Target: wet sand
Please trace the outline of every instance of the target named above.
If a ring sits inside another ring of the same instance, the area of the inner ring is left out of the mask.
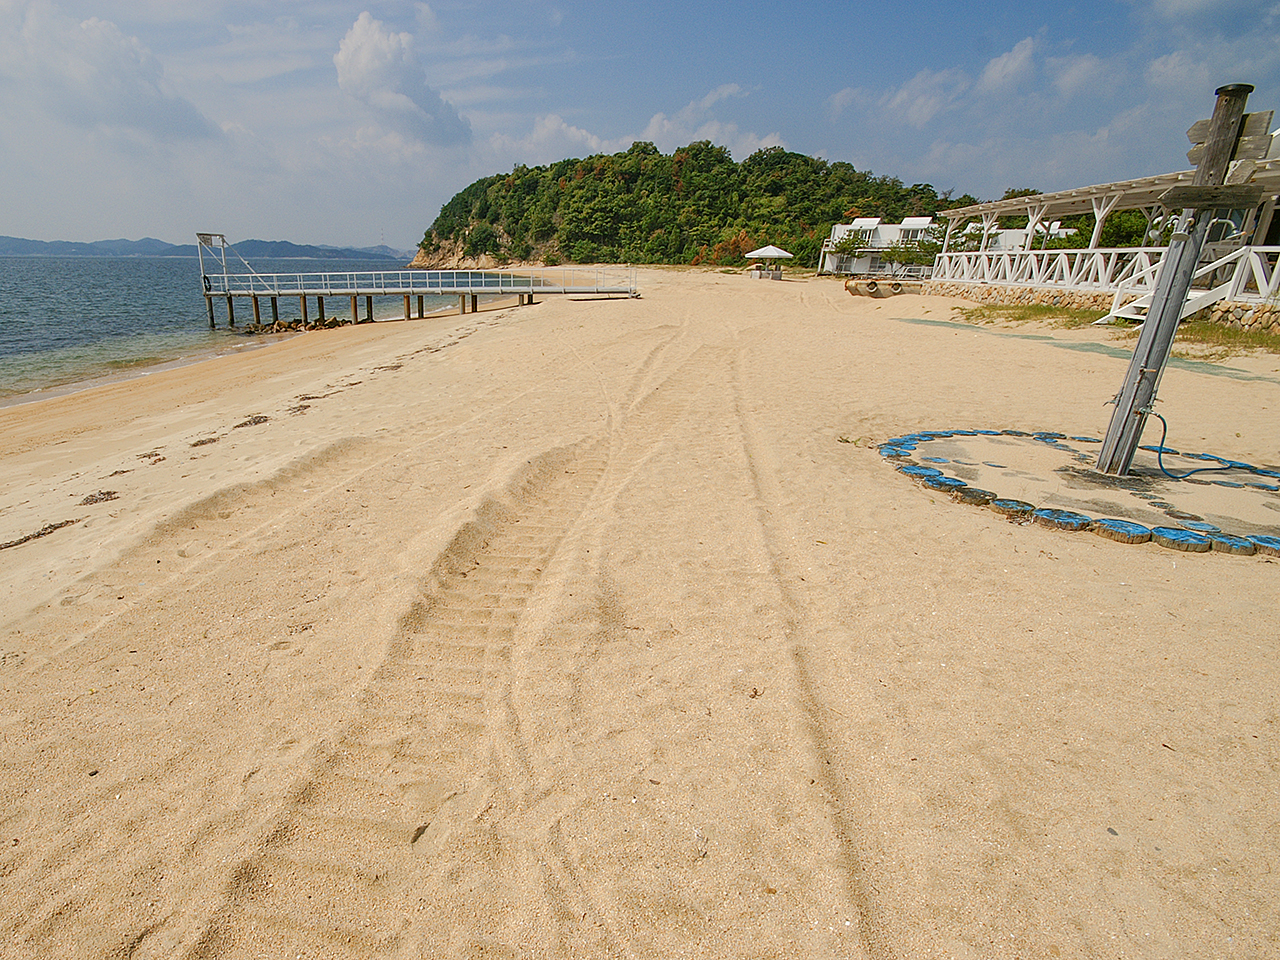
[[[73,520],[0,553],[0,957],[116,957],[1265,957],[1278,952],[1280,885],[1277,576],[1274,558],[1192,555],[1015,523],[910,483],[882,462],[874,443],[909,431],[993,426],[1101,436],[1127,361],[1105,332],[942,325],[954,302],[937,298],[852,299],[834,280],[762,281],[722,273],[642,270],[640,300],[547,300],[531,307],[311,333],[262,349],[0,411],[0,544]],[[1262,356],[1167,371],[1159,394],[1172,445],[1275,467],[1280,359]]]

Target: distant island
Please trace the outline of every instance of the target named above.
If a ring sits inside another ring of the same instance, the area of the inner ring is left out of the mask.
[[[105,240],[90,242],[46,241],[0,236],[0,257],[197,257],[196,244],[175,245],[151,237],[138,240]],[[343,248],[321,245],[303,245],[290,242],[249,239],[230,244],[243,257],[287,259],[393,260],[403,262],[411,258],[413,253],[394,249],[384,245],[364,248]]]

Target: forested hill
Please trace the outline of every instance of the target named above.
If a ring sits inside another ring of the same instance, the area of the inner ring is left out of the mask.
[[[636,142],[626,152],[561,161],[547,166],[524,167],[476,181],[449,200],[424,236],[422,262],[438,262],[489,255],[498,262],[540,260],[548,264],[601,262],[741,264],[744,252],[773,243],[795,254],[799,265],[816,266],[821,244],[833,225],[860,216],[878,216],[894,222],[905,216],[933,215],[940,209],[977,202],[971,195],[948,200],[928,184],[904,185],[900,180],[856,170],[850,163],[824,161],[771,146],[735,163],[727,149],[702,140],[664,156],[652,143]]]

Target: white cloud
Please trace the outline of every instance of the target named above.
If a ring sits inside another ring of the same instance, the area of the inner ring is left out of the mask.
[[[827,102],[829,115],[832,120],[836,119],[851,105],[861,99],[865,99],[865,94],[861,91],[851,87],[845,87],[828,97]]]
[[[662,112],[652,116],[640,138],[650,141],[666,152],[695,141],[708,140],[728,147],[735,157],[743,158],[764,147],[786,145],[777,131],[763,136],[740,130],[736,124],[720,121],[712,115],[712,107],[720,101],[747,95],[737,84],[725,84],[716,88],[701,98],[690,103],[671,117]]]
[[[1145,78],[1148,84],[1167,95],[1172,92],[1191,94],[1196,93],[1203,94],[1211,91],[1213,86],[1209,78],[1209,67],[1200,59],[1190,55],[1185,51],[1176,50],[1150,61],[1145,70]]]
[[[436,14],[432,8],[426,3],[417,3],[415,6],[415,19],[419,30],[425,33],[435,33],[439,28],[439,22]]]
[[[532,130],[527,136],[516,138],[496,132],[490,139],[490,145],[496,154],[512,158],[514,162],[529,163],[549,162],[571,156],[600,153],[612,153],[624,150],[636,139],[631,136],[609,141],[568,123],[560,115],[550,114],[536,119]]]
[[[135,37],[124,34],[114,22],[93,18],[77,22],[46,0],[7,3],[0,10],[0,78],[7,79],[19,96],[73,127],[142,134],[165,141],[219,137],[219,131],[191,101],[175,93],[158,59]]]
[[[1024,83],[1031,78],[1034,68],[1033,63],[1034,41],[1030,38],[1025,38],[1014,46],[1010,51],[992,59],[986,65],[978,81],[978,90],[985,92],[998,92]]]
[[[1059,94],[1068,98],[1087,92],[1097,91],[1105,82],[1115,82],[1115,67],[1103,64],[1103,60],[1092,54],[1046,59],[1046,70]]]
[[[362,12],[340,43],[334,58],[340,89],[367,106],[382,121],[397,131],[423,143],[439,146],[453,146],[471,142],[471,129],[455,109],[426,84],[425,75],[414,53],[412,34],[392,32],[367,12]]]
[[[897,118],[918,129],[930,123],[938,114],[954,105],[971,86],[970,81],[963,72],[953,68],[935,72],[925,68],[896,90],[886,93],[878,104],[890,118]]]

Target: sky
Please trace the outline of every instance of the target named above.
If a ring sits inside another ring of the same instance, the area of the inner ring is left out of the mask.
[[[991,200],[1012,186],[1054,190],[1186,169],[1187,127],[1212,112],[1215,88],[1234,81],[1254,84],[1249,110],[1280,109],[1280,0],[1079,0],[1075,2],[769,2],[488,2],[367,0],[0,0],[0,235],[84,241],[148,236],[188,244],[196,232],[346,246],[415,247],[445,201],[479,177],[652,141],[665,153],[696,140],[712,140],[739,160],[772,145],[947,191]]]

